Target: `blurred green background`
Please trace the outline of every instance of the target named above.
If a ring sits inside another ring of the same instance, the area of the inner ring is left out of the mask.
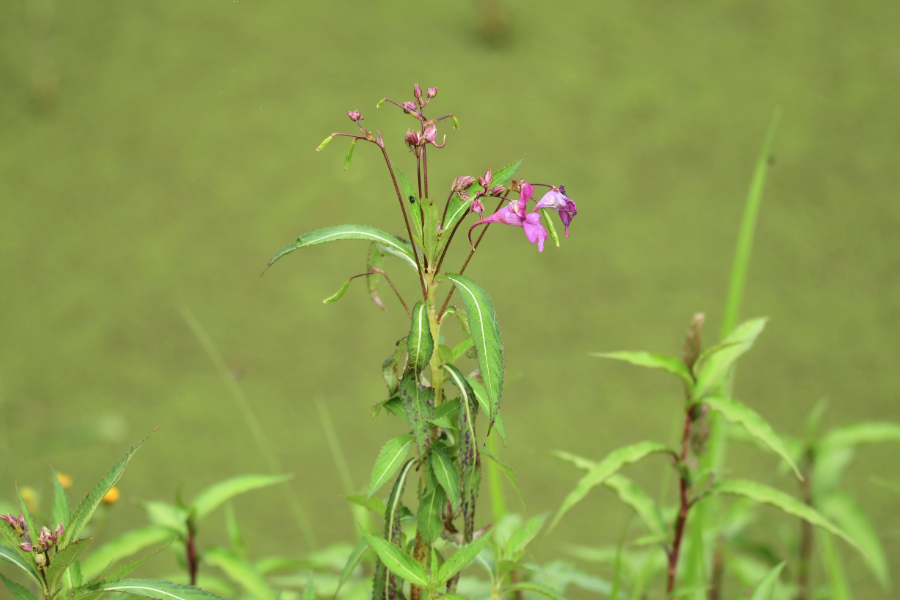
[[[378,311],[359,284],[334,306],[321,304],[349,275],[364,271],[366,243],[347,242],[297,253],[258,278],[272,252],[302,233],[331,224],[361,223],[400,233],[403,226],[383,163],[372,147],[359,146],[350,170],[343,172],[344,142],[336,141],[320,154],[313,149],[331,131],[352,129],[344,112],[360,108],[370,129],[381,129],[394,160],[414,171],[401,138],[411,119],[390,106],[374,109],[381,96],[410,100],[413,81],[440,89],[433,112],[453,111],[462,123],[443,151],[431,153],[433,195],[441,200],[453,177],[507,164],[528,153],[520,174],[528,180],[561,182],[580,207],[569,238],[540,254],[513,229],[492,230],[467,273],[491,293],[504,337],[509,380],[502,404],[509,434],[504,457],[516,468],[532,513],[555,509],[578,475],[547,454],[557,448],[596,458],[624,443],[674,437],[682,398],[669,378],[589,357],[591,351],[637,348],[677,354],[692,312],[708,313],[707,342],[715,341],[743,202],[772,110],[783,107],[742,316],[770,315],[770,326],[741,368],[736,393],[784,432],[800,434],[807,411],[823,396],[831,401],[825,425],[899,417],[900,307],[897,178],[900,167],[900,3],[877,1],[667,3],[658,1],[262,2],[250,0],[64,3],[53,0],[25,0],[0,6],[0,381],[2,497],[12,496],[14,480],[48,490],[48,463],[74,476],[74,495],[84,494],[133,442],[160,426],[129,469],[103,537],[144,521],[139,499],[171,499],[180,484],[186,496],[230,474],[265,471],[265,465],[229,393],[178,311],[186,305],[215,340],[261,420],[322,543],[353,539],[353,527],[313,401],[320,397],[328,406],[357,486],[365,483],[379,446],[399,431],[399,421],[368,416],[385,392],[378,368],[408,324],[393,298],[383,295],[390,312]],[[895,480],[900,447],[862,449],[848,480],[876,521],[896,576],[900,571],[900,523],[895,495],[869,482],[872,475]],[[539,559],[553,557],[565,543],[614,543],[628,510],[602,489],[592,495],[536,547]],[[269,490],[237,501],[251,548],[300,553],[306,549],[278,494]],[[734,446],[729,467],[792,491],[794,482],[774,474],[775,458]],[[883,597],[857,557],[843,549],[858,598]],[[78,442],[67,431],[101,416],[114,439]],[[664,467],[656,462],[630,470],[639,482],[652,486]],[[406,268],[391,262],[391,272],[411,298],[415,283]],[[794,523],[764,511],[774,525]],[[463,260],[459,243],[449,268]],[[208,540],[225,537],[208,526]]]

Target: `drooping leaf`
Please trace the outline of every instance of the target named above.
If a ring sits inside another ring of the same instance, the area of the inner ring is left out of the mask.
[[[710,356],[701,367],[697,375],[692,395],[696,399],[700,399],[709,393],[715,393],[718,386],[722,384],[733,364],[750,349],[765,326],[767,318],[756,318],[743,323],[733,330],[722,342],[725,347],[720,351]]]
[[[297,250],[329,242],[341,240],[353,240],[357,239],[373,241],[377,242],[382,250],[406,261],[412,268],[417,269],[416,262],[411,245],[406,241],[372,227],[356,225],[342,225],[322,229],[306,234],[279,250],[268,263],[267,269],[278,260],[284,256]]]
[[[54,527],[61,523],[65,529],[68,526],[71,515],[71,509],[69,501],[65,491],[60,482],[56,471],[51,467],[54,495],[51,518],[51,523]]]
[[[226,505],[226,529],[232,550],[244,557],[248,557],[248,549],[237,519],[233,504],[229,502]]]
[[[824,450],[833,451],[865,444],[900,441],[900,424],[885,422],[863,422],[833,429],[824,435],[819,442],[819,447]]]
[[[370,545],[383,563],[392,573],[413,584],[422,587],[426,587],[428,583],[428,577],[423,567],[401,549],[393,544],[374,534],[368,534],[367,538]]]
[[[413,369],[409,369],[404,376],[400,383],[400,396],[407,421],[415,438],[420,458],[425,455],[431,442],[431,434],[432,426],[429,422],[433,417],[434,388],[421,386]]]
[[[617,352],[591,353],[592,356],[623,361],[636,365],[665,371],[674,375],[680,379],[683,383],[689,387],[693,386],[694,381],[690,372],[683,362],[675,358],[662,355],[644,352],[622,351]]]
[[[80,539],[72,542],[62,549],[56,552],[50,565],[46,570],[46,580],[51,590],[56,590],[59,586],[62,577],[66,570],[73,562],[77,560],[87,547],[90,539]]]
[[[229,500],[244,493],[285,482],[293,478],[293,475],[270,475],[252,474],[234,477],[212,485],[195,497],[190,506],[190,511],[198,523],[220,506]]]
[[[439,538],[443,527],[443,509],[447,501],[447,496],[444,490],[441,486],[436,486],[432,490],[423,497],[419,505],[417,517],[418,533],[422,537],[423,541],[430,545]]]
[[[474,448],[475,438],[474,421],[474,415],[470,414],[475,406],[475,392],[470,380],[464,377],[460,371],[454,366],[449,364],[442,365],[449,375],[452,382],[459,389],[461,396],[459,406],[458,421],[461,427],[460,434],[465,438],[461,440],[461,453],[466,454],[470,454],[469,449]]]
[[[158,525],[151,525],[137,529],[128,531],[92,552],[81,563],[81,568],[84,578],[89,581],[98,576],[108,566],[154,545],[169,542],[175,538],[176,534],[169,529]]]
[[[354,138],[351,142],[345,157],[345,165],[344,170],[347,170],[351,162],[357,140]]]
[[[545,513],[532,518],[511,536],[507,544],[506,548],[508,556],[514,556],[519,553],[524,551],[526,547],[534,538],[543,526],[546,520],[548,515]]]
[[[472,561],[482,550],[491,538],[494,530],[492,529],[486,532],[476,540],[459,549],[453,555],[452,554],[440,568],[437,577],[438,583],[443,583],[447,581]]]
[[[786,563],[782,562],[774,567],[754,589],[752,594],[749,600],[771,600],[780,574]]]
[[[203,561],[211,566],[218,568],[223,572],[233,581],[242,587],[248,594],[260,600],[273,600],[277,597],[277,593],[268,583],[251,562],[232,550],[219,547],[212,547],[205,550],[203,554]]]
[[[113,581],[103,581],[73,589],[66,597],[71,600],[78,600],[87,596],[91,596],[98,592],[115,592],[152,598],[159,600],[223,600],[220,596],[194,586],[182,585],[160,580],[142,579],[126,579]]]
[[[713,484],[709,490],[709,494],[723,494],[734,495],[749,498],[759,503],[765,503],[780,509],[787,513],[802,519],[843,539],[856,549],[862,552],[857,542],[813,508],[791,496],[781,491],[757,482],[742,480],[725,480]]]
[[[422,301],[418,301],[413,308],[410,333],[407,339],[407,349],[409,357],[409,367],[414,370],[416,375],[422,372],[430,360],[434,351],[435,346],[429,322],[426,305]]]
[[[0,544],[0,560],[7,561],[26,574],[39,586],[43,584],[40,576],[33,563],[16,550]]]
[[[527,506],[518,484],[515,473],[510,466],[503,462],[486,448],[483,448],[480,453],[492,461],[496,465],[513,487],[520,499],[527,514]]]
[[[572,492],[566,497],[551,524],[550,528],[554,528],[564,514],[585,497],[590,490],[599,485],[624,466],[636,462],[649,455],[657,453],[673,453],[668,447],[658,442],[646,441],[619,449],[611,453],[601,461],[578,482]]]
[[[829,584],[828,589],[829,593],[828,600],[853,600],[842,563],[841,559],[829,535],[826,533],[822,534],[820,542],[823,547],[823,551],[822,556],[825,570]]]
[[[372,474],[367,500],[385,483],[398,471],[402,464],[414,439],[412,435],[401,435],[392,439],[385,444],[380,451],[375,463]]]
[[[9,579],[0,573],[0,577],[7,588],[16,600],[38,600],[36,596],[29,591],[28,589]]]
[[[842,491],[835,491],[823,497],[816,500],[818,507],[824,515],[830,518],[842,529],[859,544],[862,551],[866,556],[866,564],[886,593],[890,587],[890,578],[887,560],[876,530],[872,522],[864,510],[854,498]]]
[[[471,202],[461,200],[459,197],[455,196],[450,201],[443,227],[443,231],[451,231],[459,221],[465,217],[470,208]],[[515,162],[493,173],[493,186],[500,185],[504,187],[508,187],[525,157],[524,156]],[[477,183],[468,189],[469,194],[474,197],[475,193],[483,188]]]
[[[528,591],[536,593],[551,599],[552,600],[566,600],[563,596],[551,588],[544,585],[532,582],[520,582],[503,588],[504,593],[509,593],[519,591]]]
[[[374,269],[383,270],[384,266],[383,261],[383,254],[380,250],[376,242],[371,242],[367,258],[367,264],[366,273],[372,273]],[[383,310],[387,310],[378,293],[378,284],[381,278],[376,275],[370,275],[365,278],[368,292],[373,302]]]
[[[464,276],[450,274],[446,276],[455,284],[466,307],[471,334],[474,342],[484,385],[490,401],[489,417],[492,424],[496,420],[503,386],[504,368],[503,347],[496,315],[489,297],[480,286]]]
[[[359,563],[363,555],[369,547],[368,538],[363,536],[358,542],[349,556],[345,565],[341,572],[334,595],[336,597],[340,590],[352,575]]]
[[[792,468],[798,479],[803,479],[790,453],[782,440],[765,420],[753,410],[736,400],[720,396],[705,396],[702,402],[723,416],[727,421],[741,425],[756,439],[770,449],[780,457]]]
[[[565,451],[556,450],[551,452],[552,455],[575,466],[580,469],[586,471],[590,471],[595,467],[597,463],[589,459],[578,456]]]
[[[349,287],[353,279],[348,279],[335,294],[323,300],[323,304],[329,304],[335,302],[341,298],[345,293]]]
[[[456,466],[442,445],[437,444],[432,447],[431,455],[431,464],[435,475],[440,485],[444,490],[453,507],[458,507],[461,498],[460,491],[460,475]]]

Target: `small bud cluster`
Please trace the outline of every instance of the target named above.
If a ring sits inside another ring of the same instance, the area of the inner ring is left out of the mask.
[[[52,531],[45,526],[41,530],[36,545],[30,538],[24,515],[20,515],[15,518],[11,513],[6,515],[0,515],[0,519],[9,526],[22,541],[18,546],[22,551],[27,552],[45,553],[52,548],[56,546],[64,531],[62,524],[58,524],[57,528]],[[40,554],[36,559],[40,563],[45,558]]]

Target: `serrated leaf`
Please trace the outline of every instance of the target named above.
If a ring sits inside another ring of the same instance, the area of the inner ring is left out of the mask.
[[[824,515],[831,518],[834,522],[859,544],[860,548],[866,556],[866,564],[886,593],[890,587],[890,578],[887,560],[874,525],[864,510],[854,498],[844,492],[836,491],[816,500],[817,506]]]
[[[430,545],[438,539],[443,529],[443,522],[442,513],[447,501],[447,496],[444,490],[441,486],[436,486],[421,499],[418,510],[417,519],[417,530],[423,541]]]
[[[459,431],[464,438],[460,443],[460,450],[463,455],[469,449],[473,449],[476,438],[474,427],[474,416],[467,414],[474,409],[473,396],[476,394],[470,380],[464,377],[460,371],[454,366],[449,364],[444,364],[443,367],[450,377],[450,379],[459,390],[462,396],[458,405],[463,412],[458,413],[458,418],[457,420],[461,427],[466,427],[465,431]]]
[[[757,502],[771,505],[787,513],[802,519],[841,538],[862,553],[861,548],[850,536],[835,525],[813,508],[783,492],[757,482],[742,480],[727,480],[714,483],[709,490],[709,494],[724,494],[735,495],[748,498]]]
[[[480,450],[480,454],[491,460],[496,465],[513,487],[520,499],[527,514],[527,506],[518,484],[514,470],[510,466],[503,462],[486,448]]]
[[[545,513],[532,518],[512,535],[509,540],[506,548],[508,556],[513,556],[518,553],[523,552],[526,547],[534,538],[543,526],[546,520],[548,515]]]
[[[38,600],[36,596],[29,591],[28,589],[9,579],[0,573],[0,577],[7,588],[16,600]]]
[[[550,529],[553,529],[565,513],[584,498],[590,490],[599,485],[626,465],[636,462],[649,455],[657,453],[673,453],[668,447],[658,442],[646,441],[619,449],[611,453],[601,461],[578,482],[572,492],[566,497],[551,524]]]
[[[740,424],[756,439],[770,449],[780,457],[792,468],[798,479],[802,480],[803,478],[790,453],[782,440],[762,417],[745,405],[734,399],[718,396],[707,396],[700,401],[720,414],[729,422]]]
[[[196,523],[200,522],[222,504],[235,497],[244,493],[285,482],[293,478],[293,475],[268,475],[252,474],[239,476],[222,481],[211,486],[196,496],[190,505],[189,510]]]
[[[647,529],[653,535],[661,536],[666,534],[667,528],[659,505],[637,484],[622,475],[617,474],[608,478],[603,484],[615,491],[621,501],[633,509]]]
[[[819,447],[828,451],[833,451],[844,448],[848,448],[864,444],[900,441],[900,424],[885,422],[863,422],[833,429],[823,435],[819,442]]]
[[[782,562],[769,571],[763,580],[755,587],[749,600],[771,600],[773,596],[774,590],[780,574],[786,563]]]
[[[421,300],[415,304],[412,310],[412,316],[410,332],[407,338],[407,350],[409,358],[409,368],[413,369],[417,375],[424,370],[431,358],[435,348],[434,340],[430,327],[426,305]]]
[[[81,568],[84,578],[89,581],[96,577],[109,566],[119,561],[154,545],[171,541],[176,535],[172,530],[158,525],[152,525],[126,532],[117,538],[105,544],[94,551],[81,562]]]
[[[690,388],[694,383],[693,377],[687,367],[679,360],[672,357],[644,352],[636,351],[616,351],[618,352],[592,353],[589,355],[597,357],[623,361],[631,364],[665,371],[674,375]]]
[[[693,398],[700,399],[709,393],[715,393],[717,388],[724,382],[732,365],[753,346],[757,338],[764,328],[767,320],[766,318],[758,318],[744,322],[734,329],[721,343],[727,347],[709,357],[699,370],[693,390]]]
[[[491,538],[494,530],[490,529],[480,537],[461,548],[448,558],[445,563],[441,566],[437,576],[437,580],[439,584],[447,581],[472,561],[476,558]]]
[[[39,586],[44,585],[34,565],[17,551],[4,545],[0,545],[0,559],[8,562],[14,565],[17,569],[22,571],[28,575]],[[6,526],[4,522],[3,526]]]
[[[369,547],[368,539],[364,535],[358,542],[349,556],[346,563],[341,572],[334,595],[336,598],[340,590],[352,575],[365,552]]]
[[[85,538],[73,541],[64,548],[56,552],[50,565],[46,571],[46,577],[47,583],[50,589],[55,591],[58,587],[58,583],[68,567],[77,560],[87,547],[90,540]]]
[[[411,557],[398,547],[374,534],[367,534],[369,544],[383,563],[392,573],[417,586],[424,587],[428,586],[428,578],[424,568]]]
[[[502,592],[507,593],[519,591],[530,591],[544,596],[553,600],[565,600],[565,598],[554,590],[544,585],[532,582],[521,582],[506,587]]]
[[[276,591],[269,585],[265,579],[249,561],[232,550],[219,547],[213,547],[205,550],[203,554],[203,561],[209,565],[220,569],[230,579],[242,587],[248,594],[260,600],[274,600],[277,596]]]
[[[420,385],[417,376],[412,369],[408,369],[400,383],[400,395],[406,419],[415,438],[420,458],[426,454],[431,441],[431,435],[432,425],[428,422],[433,416],[433,410],[434,389]]]
[[[460,404],[460,398],[454,398],[450,400],[446,400],[436,407],[434,417],[435,419],[450,418],[456,418]],[[456,428],[455,424],[452,428]]]
[[[412,268],[417,269],[412,247],[408,242],[372,227],[356,225],[342,225],[322,229],[309,233],[288,244],[278,251],[268,263],[267,269],[278,260],[284,256],[297,250],[339,240],[367,240],[377,242],[382,250],[406,261]]]
[[[443,226],[443,231],[451,231],[459,221],[465,217],[470,208],[470,202],[461,200],[458,196],[454,195],[449,204]],[[493,173],[493,186],[500,185],[504,187],[508,187],[525,157],[524,156],[515,162]],[[476,183],[467,190],[473,198],[476,192],[484,188]]]
[[[476,350],[483,381],[490,403],[489,419],[492,425],[497,416],[503,386],[504,368],[503,347],[496,315],[489,297],[482,288],[466,277],[459,275],[448,274],[447,278],[454,283],[465,305],[471,334]]]
[[[100,592],[115,592],[152,598],[159,600],[222,600],[220,596],[193,586],[177,584],[165,581],[146,579],[126,579],[114,581],[105,581],[71,590],[67,597],[71,600],[76,600]]]
[[[460,474],[455,464],[441,445],[435,445],[430,453],[432,467],[435,475],[440,485],[444,490],[453,507],[458,508],[461,497],[460,492]]]
[[[144,439],[129,450],[124,457],[81,502],[72,515],[69,526],[65,529],[59,545],[63,548],[77,538],[90,520],[94,512],[110,489],[118,482],[131,458],[144,441]]]
[[[398,471],[402,464],[414,439],[413,435],[401,435],[392,439],[385,444],[380,451],[373,468],[367,500],[386,482]]]
[[[67,495],[58,478],[57,472],[51,467],[54,495],[51,518],[51,524],[54,526],[62,524],[64,528],[68,527],[69,521],[71,517],[71,507]]]

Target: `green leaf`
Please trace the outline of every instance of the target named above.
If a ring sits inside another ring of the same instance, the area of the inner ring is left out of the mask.
[[[565,600],[564,597],[552,589],[544,585],[532,582],[521,582],[505,587],[502,593],[506,594],[517,591],[527,591],[537,593],[553,600]]]
[[[727,480],[714,483],[709,490],[709,494],[722,494],[735,495],[748,498],[757,502],[771,505],[787,513],[802,519],[843,539],[856,549],[862,552],[860,546],[847,534],[814,509],[784,492],[756,482],[741,480]]]
[[[385,360],[382,366],[384,379],[390,394],[395,394],[399,389],[399,381],[400,377],[406,370],[407,361],[403,359],[403,354],[406,349],[406,337],[400,339],[397,343],[393,354]]]
[[[409,471],[415,463],[415,459],[410,459],[402,467],[393,487],[385,511],[385,538],[392,543],[400,544],[401,531],[400,527],[403,508],[402,503],[402,497]]]
[[[116,580],[125,578],[130,573],[143,564],[169,547],[174,540],[169,540],[166,544],[147,555],[127,563],[108,573],[104,578],[108,580]]]
[[[315,592],[313,576],[313,571],[310,571],[306,584],[303,591],[302,600],[315,600]],[[279,594],[280,597],[280,591]]]
[[[220,569],[233,581],[242,587],[248,594],[260,600],[274,600],[278,595],[258,571],[252,563],[232,550],[219,547],[213,547],[205,550],[203,554],[203,559],[206,564]]]
[[[413,584],[422,587],[428,587],[428,577],[423,567],[401,549],[393,544],[374,534],[368,534],[367,538],[370,545],[384,564],[392,573]]]
[[[341,298],[345,293],[349,287],[352,279],[348,279],[335,294],[323,300],[323,304],[329,304],[335,302]],[[370,279],[372,277],[366,277]]]
[[[435,348],[435,344],[430,327],[426,306],[423,302],[419,301],[415,305],[412,311],[411,329],[407,341],[407,349],[409,357],[409,368],[414,369],[416,376],[424,370],[431,358]]]
[[[392,439],[385,444],[380,451],[375,463],[372,474],[369,491],[366,500],[372,497],[375,492],[397,472],[402,464],[414,439],[412,435],[401,435]]]
[[[353,154],[357,140],[353,139],[351,142],[345,157],[345,165],[344,170],[347,170],[351,162]]]
[[[411,367],[406,373],[400,383],[400,397],[403,403],[404,412],[408,423],[416,440],[419,456],[424,457],[430,444],[432,425],[428,422],[433,416],[433,408],[431,404],[434,398],[434,389],[420,385],[416,374]]]
[[[24,587],[6,577],[0,573],[0,577],[7,588],[14,597],[18,600],[38,600],[37,597]]]
[[[352,575],[365,552],[369,547],[368,539],[364,535],[359,541],[349,556],[345,565],[340,575],[334,595],[336,597],[340,590]]]
[[[143,503],[149,519],[153,524],[170,530],[174,534],[187,538],[187,530],[186,523],[188,515],[186,510],[171,504],[160,501],[152,501]]]
[[[433,470],[438,481],[445,492],[453,507],[457,508],[461,499],[460,492],[460,475],[456,466],[442,445],[436,444],[432,449],[430,456]]]
[[[363,507],[372,512],[384,516],[385,512],[385,505],[383,501],[376,497],[369,497],[363,494],[357,494],[345,496],[347,500],[356,505]]]
[[[412,268],[417,269],[416,262],[411,245],[406,241],[372,227],[356,225],[342,225],[322,229],[312,232],[300,237],[295,241],[285,246],[274,255],[267,265],[267,269],[278,260],[284,256],[297,250],[339,240],[368,240],[377,242],[382,250],[406,261]]]
[[[367,264],[366,273],[372,273],[374,269],[383,270],[384,266],[383,261],[383,254],[375,241],[370,244],[369,252],[367,256]],[[382,301],[378,293],[378,285],[380,277],[372,275],[365,278],[368,291],[373,302],[383,310],[387,310]]]
[[[317,152],[322,150],[334,137],[333,134],[332,136],[328,136],[316,149]]]
[[[420,202],[422,211],[424,212],[424,224],[422,232],[423,246],[424,252],[430,264],[436,265],[437,260],[441,247],[438,241],[438,228],[440,215],[436,206],[429,198],[423,198]]]
[[[771,600],[774,592],[776,583],[780,574],[786,563],[782,562],[774,567],[754,589],[752,594],[749,600]]]
[[[863,422],[833,429],[824,435],[818,445],[824,450],[833,451],[865,444],[900,441],[900,424],[885,422]]]
[[[553,529],[565,513],[584,498],[590,490],[599,485],[626,465],[636,462],[649,455],[656,453],[674,453],[666,445],[656,442],[647,441],[621,448],[611,453],[591,469],[576,485],[572,492],[566,497],[551,524],[550,529]]]
[[[34,582],[40,586],[44,585],[41,578],[32,562],[28,560],[18,551],[0,544],[0,560],[4,560],[16,566],[20,570],[27,574]],[[3,524],[4,528],[7,525]]]
[[[563,451],[556,450],[551,452],[552,455],[575,466],[581,470],[590,471],[596,466],[596,462],[570,453]]]
[[[84,578],[82,574],[80,563],[76,561],[70,565],[62,579],[63,589],[78,587],[84,584]]]
[[[667,528],[659,505],[638,485],[624,476],[616,474],[608,478],[603,484],[615,491],[621,501],[633,509],[651,535],[661,536],[666,534]]]
[[[556,247],[560,247],[560,243],[558,235],[552,221],[550,217],[550,209],[541,209],[540,213],[548,231],[550,236]]]
[[[70,565],[79,558],[88,545],[89,539],[79,539],[69,544],[64,548],[56,552],[50,565],[46,571],[46,580],[51,590],[56,590],[62,576]]]
[[[34,524],[32,516],[23,497],[16,483],[16,490],[19,502],[21,514],[23,515],[25,519],[26,531],[25,536],[36,544],[38,541],[39,533]]]
[[[65,530],[59,546],[63,548],[77,538],[89,521],[104,497],[109,491],[120,479],[127,464],[146,438],[133,446],[124,457],[83,500],[73,513],[69,526]]]
[[[866,556],[867,565],[886,593],[890,587],[890,578],[887,560],[876,530],[873,524],[864,510],[854,498],[844,492],[836,491],[816,500],[816,504],[822,513],[831,519],[859,544],[862,551]]]
[[[235,552],[244,557],[248,556],[248,549],[240,528],[232,503],[226,504],[226,529],[231,546]]]
[[[437,576],[437,580],[439,584],[446,582],[478,556],[478,555],[491,538],[494,530],[490,529],[477,539],[458,550],[448,558],[446,562],[441,566]]]
[[[247,492],[285,482],[292,479],[293,475],[260,475],[256,474],[239,476],[222,481],[211,486],[196,496],[188,509],[197,523],[201,521],[221,505],[234,497]]]
[[[852,596],[843,567],[841,559],[829,535],[825,534],[821,536],[821,543],[823,547],[823,560],[825,569],[829,582],[829,600],[852,600]]]
[[[595,353],[591,353],[592,356],[623,361],[639,366],[662,370],[670,373],[676,376],[688,387],[692,387],[694,383],[692,375],[686,366],[678,359],[667,356],[643,352],[618,351],[620,352]]]
[[[85,579],[89,581],[98,576],[106,568],[122,559],[141,551],[154,545],[171,541],[177,535],[169,529],[158,525],[152,525],[129,531],[117,538],[105,544],[91,554],[81,562],[81,569]]]
[[[422,217],[421,206],[417,199],[417,192],[409,180],[392,161],[393,169],[400,184],[401,192],[404,196],[406,206],[410,208],[409,220],[414,226],[413,231],[420,241],[422,240]]]
[[[447,497],[444,489],[440,486],[435,486],[433,490],[422,498],[418,510],[417,518],[418,532],[426,544],[432,544],[439,538],[443,528],[443,524],[442,513],[447,501]]]
[[[758,318],[744,322],[732,331],[722,342],[724,349],[710,356],[700,368],[693,390],[693,398],[701,399],[709,393],[715,393],[717,389],[725,380],[730,369],[737,359],[748,351],[764,328],[767,320],[766,318]]]
[[[479,454],[489,459],[496,465],[506,478],[512,485],[519,497],[527,514],[527,506],[518,484],[515,473],[510,466],[503,462],[486,448],[482,448]]]
[[[51,466],[52,479],[53,483],[54,495],[51,518],[51,524],[54,525],[62,524],[64,528],[68,527],[69,521],[71,517],[71,510],[69,501],[65,491],[59,481],[57,473]]]
[[[507,555],[512,556],[524,551],[526,547],[534,538],[543,526],[546,520],[548,515],[545,513],[532,518],[511,536],[507,544]]]
[[[448,364],[444,364],[443,367],[450,376],[450,379],[459,390],[462,395],[462,398],[458,406],[461,408],[465,408],[467,413],[469,408],[473,406],[472,397],[476,394],[472,385],[472,381],[462,375],[462,374],[455,366]],[[458,421],[461,425],[464,421],[468,427],[469,439],[473,443],[476,438],[474,429],[473,418],[459,419],[458,417]],[[466,432],[459,432],[463,434]]]
[[[92,595],[98,592],[115,592],[152,598],[159,600],[222,600],[220,596],[193,586],[177,584],[165,581],[146,579],[123,579],[125,580],[105,581],[73,589],[66,597],[70,600],[77,600],[85,596]]]
[[[733,399],[717,396],[707,396],[700,401],[722,415],[727,421],[742,425],[752,436],[770,449],[780,457],[792,468],[798,479],[802,480],[803,478],[790,453],[782,440],[762,417],[745,405]]]
[[[466,307],[471,334],[474,342],[484,384],[490,403],[489,417],[492,424],[495,420],[498,412],[503,383],[504,371],[503,348],[497,318],[489,297],[482,288],[464,276],[450,274],[446,276],[455,284]]]
[[[451,199],[443,225],[443,231],[452,231],[455,224],[465,217],[470,207],[470,202],[464,201],[455,196]],[[525,157],[524,156],[517,161],[493,173],[493,186],[499,185],[508,187]],[[484,189],[476,182],[468,191],[470,195],[474,197],[475,192]]]

